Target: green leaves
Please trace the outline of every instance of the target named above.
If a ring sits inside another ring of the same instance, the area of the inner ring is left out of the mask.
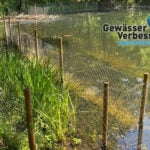
[[[61,141],[65,140],[66,129],[70,122],[71,118],[73,114],[71,111],[75,109],[70,109],[70,104],[69,106],[70,101],[69,90],[64,87],[62,91],[62,86],[59,80],[59,71],[52,71],[52,67],[49,63],[49,61],[41,64],[34,60],[30,61],[26,59],[22,59],[18,56],[9,51],[7,55],[0,53],[0,86],[2,90],[3,94],[3,100],[7,105],[10,109],[9,110],[9,114],[10,118],[17,118],[9,123],[11,127],[21,122],[24,117],[25,111],[21,108],[24,108],[24,98],[23,91],[25,87],[29,87],[31,89],[33,110],[34,112],[35,127],[37,139],[41,139],[38,142],[38,148],[53,148],[57,141]],[[7,116],[2,116],[2,121],[5,117]],[[13,107],[15,104],[15,108]],[[13,124],[10,123],[13,122]]]

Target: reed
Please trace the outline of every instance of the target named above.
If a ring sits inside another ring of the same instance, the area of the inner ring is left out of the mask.
[[[0,77],[1,75],[0,82],[0,86],[2,90],[3,94],[3,101],[7,101],[7,108],[11,108],[9,114],[14,115],[17,119],[13,122],[13,126],[19,123],[24,116],[24,107],[22,107],[23,101],[24,100],[23,91],[25,87],[30,87],[32,94],[33,107],[35,127],[37,143],[39,149],[54,148],[57,143],[65,141],[67,132],[70,132],[68,127],[71,126],[71,119],[74,114],[74,110],[73,105],[70,105],[71,99],[69,93],[69,89],[62,87],[61,82],[59,79],[59,71],[54,70],[48,61],[43,62],[42,65],[34,58],[32,61],[25,58],[21,59],[19,55],[13,53],[12,51],[8,53],[0,53]],[[12,102],[15,103],[16,109],[12,108]],[[3,116],[4,119],[7,116]],[[16,113],[13,112],[16,110]]]

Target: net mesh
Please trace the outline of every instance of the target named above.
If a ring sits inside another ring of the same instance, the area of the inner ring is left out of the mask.
[[[64,46],[64,80],[65,84],[70,86],[73,91],[79,96],[77,102],[75,102],[77,109],[76,116],[77,138],[81,138],[82,142],[82,147],[85,149],[97,149],[101,147],[102,133],[102,121],[103,92],[103,83],[108,80],[109,84],[109,94],[108,117],[108,149],[112,150],[121,149],[130,149],[136,147],[137,143],[137,138],[135,138],[130,145],[128,139],[123,140],[128,132],[133,130],[137,133],[138,122],[140,110],[141,101],[142,93],[143,79],[138,77],[133,76],[118,70],[110,66],[105,64],[102,60],[95,59],[87,53],[79,52],[77,47],[80,47],[80,39],[75,39],[70,35],[63,35],[64,44],[65,43],[69,42],[68,47]],[[39,30],[39,36],[42,35],[49,38],[51,43],[46,42],[48,38],[38,39],[38,45],[39,53],[41,58],[46,58],[46,56],[49,56],[51,60],[51,63],[59,67],[59,57],[58,42],[57,37],[60,35],[56,30],[55,35],[49,35],[48,31],[43,28],[43,30]],[[30,23],[23,20],[21,25],[21,29],[20,33],[21,37],[21,50],[23,54],[28,56],[35,55],[35,44],[34,29],[28,31],[28,27],[22,24]],[[16,106],[13,101],[11,105],[5,101],[1,100],[0,108],[0,112],[5,116],[9,117],[9,113],[14,113],[19,114],[21,109],[18,109],[21,105],[19,102],[19,107]],[[14,44],[19,47],[19,41],[17,24],[13,23],[11,30],[11,38]],[[30,25],[34,27],[37,22],[33,20]],[[74,42],[79,45],[70,50],[69,48],[74,46]],[[7,26],[8,31],[7,34],[10,35],[10,32]],[[51,45],[52,42],[54,46]]]
[[[19,142],[24,143],[24,144],[21,144],[28,148],[28,144],[26,145],[24,145],[26,142],[24,141],[27,141],[26,120],[24,106],[24,101],[20,99],[16,100],[13,94],[15,93],[10,94],[6,89],[1,89],[0,98],[0,114],[1,138],[0,136],[1,143],[0,148],[9,149],[12,147],[18,149],[18,147],[19,143]],[[7,145],[9,142],[9,148]],[[14,143],[17,144],[18,144],[18,145],[14,145]],[[6,144],[3,144],[4,143]]]

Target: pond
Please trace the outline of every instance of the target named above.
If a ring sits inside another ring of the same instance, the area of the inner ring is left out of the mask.
[[[73,53],[78,53],[91,56],[91,59],[100,60],[109,65],[115,68],[135,75],[140,76],[146,71],[149,71],[149,64],[150,66],[149,57],[150,56],[149,47],[150,45],[128,45],[124,46],[118,45],[118,41],[125,41],[123,39],[120,40],[117,31],[109,32],[104,31],[103,28],[105,24],[111,26],[118,25],[127,27],[130,26],[147,26],[147,18],[149,15],[149,11],[138,9],[140,10],[131,10],[118,12],[92,13],[69,15],[65,15],[59,16],[59,19],[44,22],[46,23],[39,23],[38,26],[40,39],[41,38],[48,41],[52,38],[59,37],[57,36],[62,36],[64,39],[65,52],[75,54]],[[140,30],[134,33],[146,33],[150,31],[148,26],[144,31]],[[124,31],[125,34],[132,33],[132,31]],[[136,39],[130,39],[126,41],[131,41]],[[142,39],[146,41],[149,41],[149,39]],[[27,33],[29,31],[26,25]]]
[[[134,129],[136,130],[130,131],[126,133],[124,138],[120,138],[118,139],[118,143],[119,143],[117,147],[118,150],[135,150],[137,149],[138,137],[137,139],[138,135],[138,129]],[[150,138],[150,117],[146,116],[145,115],[144,123],[143,132],[143,136],[141,149],[149,150],[150,148],[150,143],[148,139]]]
[[[99,93],[102,91],[102,84],[105,80],[109,81],[112,89],[111,94],[113,90],[112,98],[113,96],[116,102],[118,100],[124,100],[121,102],[122,106],[126,106],[128,111],[138,118],[139,111],[140,107],[141,91],[142,85],[142,77],[144,72],[150,72],[150,60],[149,62],[150,52],[149,48],[150,46],[150,29],[147,21],[149,14],[149,10],[143,10],[139,9],[134,9],[119,11],[100,13],[86,13],[66,15],[60,15],[57,19],[51,20],[47,20],[44,22],[37,22],[39,38],[51,44],[54,49],[59,46],[55,40],[58,37],[63,37],[64,59],[65,72],[68,72],[77,79],[80,79],[86,86],[90,92]],[[137,131],[133,132],[127,132],[124,139],[119,139],[118,143],[126,143],[128,146],[132,140],[129,139],[137,140]],[[22,24],[22,29],[26,32],[34,36],[33,28],[31,24]],[[133,150],[136,145],[128,147],[122,145],[122,150],[127,149]],[[149,118],[145,121],[145,125],[149,124]],[[85,105],[83,108],[87,110]],[[148,132],[144,132],[144,135]],[[120,102],[117,104],[120,105]],[[88,124],[86,121],[86,125]]]

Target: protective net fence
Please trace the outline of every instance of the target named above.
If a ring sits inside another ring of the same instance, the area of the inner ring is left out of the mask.
[[[82,51],[78,51],[78,47],[80,47],[80,42],[70,38],[71,35],[65,35],[63,43],[65,43],[64,50],[64,80],[65,84],[70,86],[73,91],[78,94],[78,99],[76,103],[77,107],[77,117],[76,121],[77,133],[77,138],[81,138],[82,142],[82,147],[85,149],[98,149],[101,147],[103,114],[102,115],[103,105],[103,83],[108,80],[109,84],[109,93],[108,116],[108,149],[112,150],[131,149],[135,148],[137,146],[137,133],[131,143],[128,139],[127,131],[132,132],[134,129],[136,134],[137,130],[141,103],[143,79],[138,77],[133,76],[118,70],[110,66],[105,64],[102,60],[95,59],[87,53],[87,54]],[[11,31],[11,42],[20,48],[20,43],[21,43],[21,52],[25,55],[31,56],[36,54],[35,47],[34,27],[36,26],[36,21],[34,19],[31,24],[22,25],[27,23],[22,21],[20,32],[20,39],[19,38],[19,33],[17,23],[13,24],[10,31],[8,25],[7,29],[7,33],[9,36]],[[38,48],[41,59],[42,58],[50,57],[52,64],[59,67],[60,60],[59,57],[58,39],[59,33],[57,33],[50,35],[51,33],[46,30],[49,33],[45,33],[45,29],[38,31],[40,37],[41,35],[46,36],[46,38],[38,39]],[[9,108],[4,101],[0,112],[6,112],[2,109],[7,109],[12,111],[13,109]],[[73,49],[68,49],[67,45],[72,45]],[[33,29],[29,31],[28,25]],[[74,43],[79,44],[75,48]],[[143,138],[145,142],[148,138]],[[49,40],[46,39],[49,34]],[[16,113],[20,113],[18,109]],[[12,103],[11,107],[15,105]],[[19,39],[21,42],[19,43]]]
[[[72,3],[64,4],[66,3],[61,3],[58,5],[57,6],[58,6],[56,10],[56,7],[55,8],[56,4],[49,5],[49,6],[44,9],[46,10],[45,13],[48,14],[53,14],[58,13],[56,14],[61,13],[61,14],[72,13],[87,12],[94,12],[98,10],[98,6],[97,2],[91,2],[87,3]]]
[[[27,138],[26,121],[25,110],[24,101],[21,99],[16,99],[15,96],[15,92],[13,92],[14,88],[13,86],[11,92],[6,89],[1,88],[0,95],[0,124],[1,136],[0,138],[1,142],[0,149],[10,149],[12,148],[19,149],[17,148],[21,149],[24,147],[18,147],[19,144],[22,143],[21,145],[27,148],[29,146],[25,144],[27,143]],[[7,145],[8,143],[9,147]]]
[[[136,78],[115,69],[107,66],[101,63],[92,61],[88,61],[88,58],[84,57],[77,56],[73,56],[69,62],[71,65],[71,70],[68,69],[68,65],[67,68],[68,72],[72,72],[72,78],[74,82],[73,88],[78,89],[76,90],[82,89],[81,95],[83,99],[89,100],[93,102],[93,104],[86,104],[81,98],[81,104],[82,108],[78,107],[83,111],[79,112],[81,117],[79,123],[86,119],[86,125],[83,125],[83,130],[89,133],[89,141],[93,141],[98,143],[97,148],[100,147],[100,143],[102,128],[102,110],[103,100],[102,102],[103,96],[103,82],[108,80],[110,85],[109,89],[108,120],[108,144],[110,149],[117,149],[113,146],[116,144],[119,137],[124,137],[126,132],[132,128],[135,129],[138,125],[139,114],[140,110],[141,98],[142,87],[143,83],[141,78]],[[137,139],[131,144],[126,143],[120,143],[121,146],[124,145],[126,146],[123,148],[131,148],[136,147],[137,143]],[[75,67],[79,63],[80,63],[79,68]],[[87,133],[86,135],[83,139],[87,139]],[[120,146],[117,148],[120,149]],[[92,128],[91,130],[88,128]],[[77,88],[76,86],[77,83]],[[81,124],[82,127],[82,122]]]
[[[37,15],[46,14],[50,15],[51,14],[64,14],[73,13],[90,12],[94,12],[98,11],[98,2],[80,2],[82,3],[74,2],[67,2],[63,1],[65,2],[61,2],[57,3],[59,2],[50,3],[44,6],[36,5],[35,3],[35,6],[29,6],[28,13],[28,14],[33,15]],[[112,6],[111,4],[110,8]]]

